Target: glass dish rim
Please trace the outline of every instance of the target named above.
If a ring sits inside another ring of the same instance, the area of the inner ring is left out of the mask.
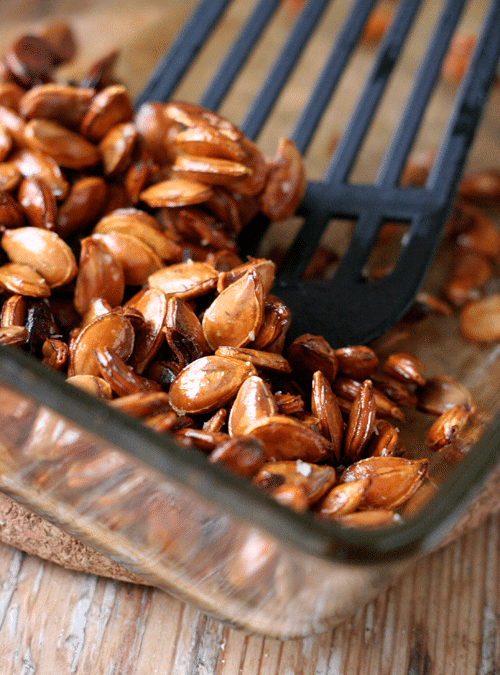
[[[170,435],[154,432],[133,417],[113,408],[95,397],[67,383],[63,376],[14,347],[4,345],[0,351],[0,383],[54,411],[105,442],[152,468],[164,478],[189,489],[213,505],[248,525],[258,528],[284,545],[307,555],[339,564],[381,564],[428,552],[439,544],[466,510],[500,460],[500,413],[491,421],[478,442],[451,472],[437,492],[424,506],[408,519],[384,528],[362,530],[340,526],[332,521],[315,518],[311,513],[300,513],[281,505],[252,486],[251,482],[207,461],[202,452],[177,444]]]

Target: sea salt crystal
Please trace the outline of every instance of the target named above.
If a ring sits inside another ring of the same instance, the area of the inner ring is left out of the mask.
[[[296,468],[298,472],[302,475],[306,477],[309,476],[312,470],[310,465],[306,463],[299,459],[297,459],[296,462]]]

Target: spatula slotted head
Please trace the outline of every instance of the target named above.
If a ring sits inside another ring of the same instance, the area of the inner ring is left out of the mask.
[[[390,82],[397,68],[423,3],[419,0],[406,0],[398,4],[385,35],[375,51],[365,83],[324,174],[317,180],[310,180],[299,211],[300,226],[279,268],[274,291],[291,309],[293,318],[289,339],[307,331],[322,335],[335,347],[369,342],[390,329],[411,305],[425,277],[449,213],[463,168],[494,78],[500,54],[500,0],[494,0],[484,14],[482,28],[466,72],[456,92],[428,179],[422,187],[401,186],[401,176],[440,78],[444,58],[464,12],[466,0],[447,0],[425,36],[425,48],[406,98],[374,179],[368,183],[353,182],[352,172]],[[375,0],[356,0],[346,12],[331,47],[289,134],[302,153],[307,152],[348,68],[375,5]],[[293,23],[276,56],[239,125],[250,138],[258,139],[324,15],[334,3],[323,0],[308,0]],[[171,97],[200,49],[230,4],[227,0],[202,1],[184,30],[154,74],[139,100],[164,100]],[[282,3],[278,0],[262,0],[256,3],[198,102],[213,110],[219,109]],[[327,229],[335,219],[352,223],[350,242],[331,281],[302,278]],[[400,223],[405,231],[398,260],[384,277],[368,280],[364,270],[383,224]],[[240,240],[242,253],[255,254],[270,224],[261,217],[246,228]]]

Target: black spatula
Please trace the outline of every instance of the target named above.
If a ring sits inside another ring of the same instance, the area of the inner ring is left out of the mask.
[[[386,150],[376,178],[371,185],[351,184],[348,178],[422,2],[416,0],[400,2],[393,21],[382,42],[361,96],[322,180],[310,182],[298,213],[305,219],[279,270],[274,291],[292,309],[291,339],[307,331],[322,335],[335,347],[370,342],[393,326],[411,305],[421,285],[438,244],[500,57],[500,0],[491,2],[473,55],[454,102],[430,176],[424,188],[400,188],[399,180],[441,71],[441,65],[465,5],[465,0],[447,0],[435,25],[430,27],[428,44],[404,110]],[[374,6],[375,0],[355,1],[291,134],[301,152],[306,152],[326,108],[360,38],[367,19]],[[325,10],[332,3],[327,0],[308,0],[271,67],[240,126],[248,136],[256,140]],[[138,99],[138,105],[147,100],[167,101],[230,4],[228,0],[202,0]],[[258,40],[280,4],[280,0],[260,0],[256,5],[198,103],[216,111],[232,86]],[[352,219],[356,223],[349,246],[332,281],[301,281],[301,277],[327,225],[335,218]],[[367,282],[362,272],[383,223],[393,221],[408,224],[404,247],[392,272],[378,280]],[[262,219],[247,228],[241,242],[243,253],[254,253],[268,225]]]

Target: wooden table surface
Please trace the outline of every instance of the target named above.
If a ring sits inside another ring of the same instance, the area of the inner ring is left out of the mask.
[[[500,516],[486,521],[484,525],[415,565],[395,586],[359,611],[351,620],[319,636],[285,641],[254,636],[232,629],[161,591],[69,571],[4,545],[0,545],[0,675],[367,675],[494,675],[500,672]]]
[[[492,675],[500,673],[500,517],[494,517],[467,535],[415,565],[400,582],[358,612],[351,621],[319,636],[283,642],[250,635],[230,628],[160,591],[66,570],[0,543],[0,675],[383,675]],[[156,24],[162,2],[144,2],[134,11],[121,2],[95,3],[84,0],[73,3],[78,27],[85,35],[86,58],[102,54],[116,37],[105,30],[111,15],[119,11],[121,38],[132,38],[139,27]],[[56,14],[67,9],[62,0],[27,0],[22,3],[9,0],[1,5],[4,21],[0,32],[2,37],[16,35],[29,18],[43,19],[49,11]],[[96,15],[98,30],[88,31],[88,20],[77,13],[99,4],[100,10]],[[149,64],[139,58],[133,61],[138,77]],[[157,27],[155,33],[171,31],[175,21]],[[174,11],[183,13],[182,2],[169,0]]]

